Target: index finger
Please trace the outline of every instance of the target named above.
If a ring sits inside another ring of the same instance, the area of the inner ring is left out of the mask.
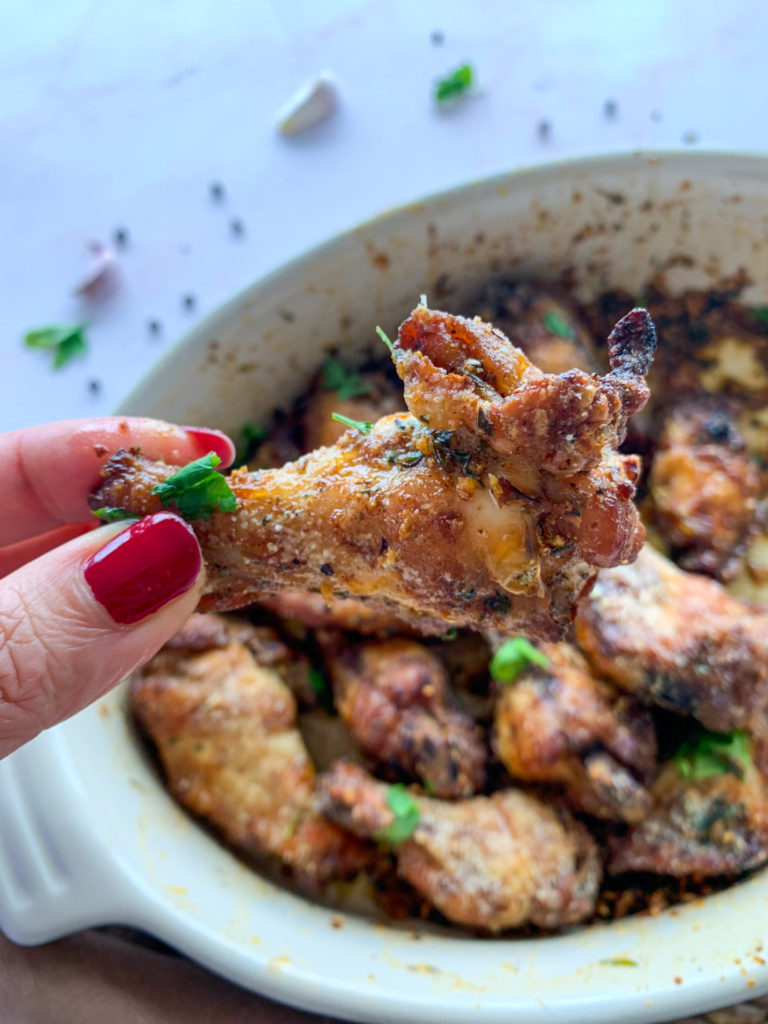
[[[100,470],[108,458],[121,448],[138,448],[149,457],[173,464],[184,464],[213,451],[222,459],[222,467],[230,466],[235,456],[234,444],[222,432],[202,428],[180,427],[158,420],[134,416],[63,421],[27,428],[0,435],[0,466],[5,468],[3,504],[0,514],[0,546],[11,544],[53,529],[64,523],[86,522],[93,518],[86,499],[100,479]]]

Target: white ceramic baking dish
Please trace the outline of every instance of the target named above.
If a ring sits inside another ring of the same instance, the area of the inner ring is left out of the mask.
[[[126,720],[121,689],[0,763],[0,927],[21,943],[37,943],[92,924],[121,923],[147,930],[237,983],[298,1006],[361,1021],[419,1024],[591,1024],[666,1020],[768,993],[768,969],[761,955],[768,922],[768,875],[761,875],[710,898],[648,918],[635,918],[541,940],[482,940],[451,933],[426,934],[349,915],[337,915],[273,885],[243,866],[181,812],[163,790]],[[585,296],[616,284],[637,291],[648,276],[683,255],[695,257],[695,267],[675,266],[669,277],[703,286],[725,273],[747,266],[753,282],[745,298],[764,304],[768,295],[768,160],[744,155],[682,154],[601,158],[538,168],[479,182],[383,216],[280,269],[224,306],[171,351],[123,405],[122,410],[234,430],[297,394],[329,345],[350,352],[375,341],[374,324],[391,330],[425,291],[434,305],[455,308],[495,268],[521,275],[558,277],[566,270]],[[634,968],[605,962],[618,959],[635,961]]]

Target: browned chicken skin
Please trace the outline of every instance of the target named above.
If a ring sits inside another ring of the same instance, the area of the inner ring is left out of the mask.
[[[420,643],[405,639],[381,641],[349,641],[338,635],[326,634],[321,643],[327,669],[332,681],[336,707],[375,770],[385,778],[420,781],[430,794],[446,798],[468,797],[483,787],[486,756],[483,735],[471,720],[451,703],[446,671],[439,659]]]
[[[768,619],[763,611],[753,610],[728,594],[719,584],[703,576],[683,572],[646,544],[634,565],[602,571],[593,589],[580,608],[575,627],[578,643],[598,673],[643,701],[695,717],[709,729],[722,732],[755,725],[765,716],[766,676],[768,669]]]
[[[418,308],[401,327],[395,358],[411,414],[383,417],[368,433],[347,432],[336,445],[311,453],[283,468],[252,474],[239,469],[228,478],[238,504],[237,512],[195,522],[209,571],[203,609],[240,606],[283,589],[305,589],[335,596],[372,596],[399,604],[410,616],[440,617],[453,626],[482,624],[547,639],[559,639],[572,618],[576,599],[599,567],[632,561],[644,536],[632,499],[639,468],[637,459],[614,452],[623,437],[628,415],[642,406],[648,394],[644,379],[655,344],[653,327],[645,312],[636,309],[621,321],[609,339],[612,371],[603,379],[577,370],[556,376],[542,374],[499,333],[482,323]],[[173,468],[124,451],[110,460],[93,502],[144,515],[161,507],[151,488],[173,473]]]
[[[296,702],[274,669],[257,664],[252,651],[261,649],[257,631],[248,625],[212,616],[193,615],[179,634],[141,670],[130,687],[131,712],[157,749],[170,791],[180,804],[213,826],[228,844],[248,856],[277,858],[302,885],[315,887],[335,878],[350,877],[372,863],[375,853],[372,848],[321,816],[316,808],[315,772],[296,726]]]
[[[530,782],[551,783],[562,786],[571,807],[603,819],[632,822],[642,821],[652,807],[646,786],[655,769],[656,739],[651,716],[632,698],[618,694],[609,686],[593,677],[583,656],[569,644],[542,644],[539,649],[549,660],[548,668],[532,666],[514,683],[502,685],[495,709],[494,737],[497,754],[512,776]]]
[[[436,617],[407,615],[401,606],[375,597],[366,600],[328,596],[308,591],[285,590],[260,600],[258,604],[284,619],[293,619],[309,629],[320,629],[324,628],[346,630],[364,635],[383,637],[399,634],[441,637],[446,634],[446,621]]]
[[[530,922],[548,928],[562,927],[585,918],[593,911],[600,881],[601,867],[596,845],[585,829],[568,815],[522,792],[508,790],[455,803],[418,796],[419,821],[412,835],[395,846],[399,874],[451,921],[494,933]],[[359,767],[339,762],[319,780],[321,807],[330,818],[364,838],[392,825],[394,816],[387,801],[387,788]]]
[[[629,871],[644,871],[680,877],[690,875],[707,877],[739,874],[768,862],[768,788],[765,778],[753,763],[746,767],[743,778],[729,771],[708,778],[693,780],[683,778],[674,760],[665,765],[652,789],[653,809],[643,822],[629,829],[628,834],[611,839],[608,870],[613,874]]]
[[[734,422],[734,418],[725,404],[700,399],[675,408],[668,414],[659,438],[659,446],[652,463],[648,484],[649,493],[648,510],[654,525],[671,549],[682,568],[724,579],[730,578],[738,569],[740,557],[754,521],[760,492],[760,475]]]

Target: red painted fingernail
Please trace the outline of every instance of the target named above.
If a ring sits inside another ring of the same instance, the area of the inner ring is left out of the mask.
[[[141,620],[190,588],[196,579],[201,566],[201,557],[198,543],[190,526],[172,513],[162,512],[146,517],[120,533],[87,560],[84,566],[84,575],[97,601],[104,606],[116,623],[129,624]]]
[[[199,445],[201,457],[212,451],[221,458],[221,468],[227,468],[233,463],[236,455],[236,447],[230,438],[221,431],[203,428],[185,426],[181,428]]]

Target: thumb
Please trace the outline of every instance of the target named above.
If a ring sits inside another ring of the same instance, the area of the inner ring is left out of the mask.
[[[84,708],[152,656],[176,632],[197,605],[204,581],[200,550],[192,529],[181,519],[164,511],[128,525],[121,523],[103,527],[68,542],[0,580],[0,758],[6,755],[46,728]]]

